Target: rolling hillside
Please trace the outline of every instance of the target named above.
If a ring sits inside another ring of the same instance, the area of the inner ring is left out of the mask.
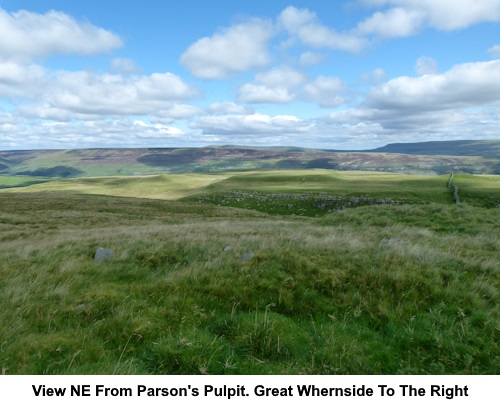
[[[500,141],[455,141],[412,144],[395,144],[373,151],[352,151],[346,152],[317,150],[291,147],[259,148],[228,146],[199,148],[107,149],[45,150],[21,151],[0,151],[0,174],[64,178],[106,176],[124,176],[166,173],[208,173],[230,171],[308,169],[353,170],[395,172],[413,174],[445,174],[451,172],[477,174],[500,174]]]
[[[340,172],[325,170],[296,170],[214,174],[185,174],[58,180],[0,191],[0,301],[0,368],[7,374],[498,374],[500,370],[500,288],[499,258],[500,176],[455,175],[452,182],[458,186],[463,203],[455,204],[445,176],[414,176],[390,173]],[[99,246],[112,252],[107,259],[95,260]]]
[[[387,145],[383,147],[372,150],[368,150],[365,152],[399,153],[419,155],[436,155],[459,156],[467,156],[500,157],[500,140],[494,141],[483,141],[460,140],[456,141],[440,141],[413,143],[396,143]]]

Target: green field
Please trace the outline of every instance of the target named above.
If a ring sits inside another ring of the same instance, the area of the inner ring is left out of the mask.
[[[447,183],[449,176],[414,176],[395,174],[315,170],[295,171],[170,175],[59,180],[0,191],[0,325],[0,367],[7,374],[499,374],[500,370],[500,176],[455,175],[452,183],[458,185],[461,204],[455,204]],[[97,247],[114,250],[109,260],[93,260]],[[241,259],[246,252],[254,254],[247,260]]]
[[[159,175],[145,176],[121,177],[106,177],[86,178],[59,180],[53,180],[47,183],[39,184],[28,187],[24,187],[10,190],[10,192],[21,193],[43,192],[50,191],[62,191],[74,193],[107,195],[112,196],[134,197],[158,199],[176,199],[187,196],[213,183],[224,179],[228,176],[222,175],[215,175],[193,174],[186,174]]]
[[[46,182],[52,179],[46,178],[36,177],[24,176],[20,176],[0,175],[0,189],[18,187],[23,187],[31,185]]]
[[[213,174],[198,174],[194,173],[123,177],[104,177],[55,180],[25,187],[14,188],[8,191],[14,193],[28,193],[52,191],[62,191],[74,193],[173,200],[210,203],[217,205],[256,210],[271,214],[323,215],[335,209],[383,203],[390,205],[438,203],[447,204],[453,203],[453,192],[446,187],[450,175],[436,176],[423,176],[399,174],[355,171],[351,172],[339,172],[317,169],[308,170],[229,172]],[[500,177],[492,175],[481,176],[475,175],[454,175],[454,184],[459,186],[462,202],[481,207],[497,207],[500,203]],[[353,199],[374,201],[353,203]],[[327,200],[335,196],[335,201]]]

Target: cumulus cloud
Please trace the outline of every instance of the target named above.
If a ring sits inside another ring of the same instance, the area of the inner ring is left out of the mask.
[[[256,75],[256,81],[266,86],[272,87],[275,86],[281,86],[289,88],[293,88],[298,86],[302,84],[308,80],[306,75],[300,72],[295,70],[288,67],[278,67],[268,71],[260,73]]]
[[[339,94],[347,88],[338,77],[330,77],[320,76],[312,82],[307,84],[304,88],[303,93],[306,100],[315,102],[324,107],[336,107],[344,103],[344,98]]]
[[[119,36],[107,30],[95,26],[88,22],[79,22],[62,12],[52,11],[42,14],[26,11],[10,13],[0,8],[0,58],[4,59],[25,60],[30,60],[34,58],[62,54],[68,54],[91,55],[109,51],[121,47],[123,43]]]
[[[8,99],[17,99],[34,98],[41,95],[48,87],[49,77],[46,71],[42,66],[35,64],[23,64],[12,61],[0,61],[0,97]]]
[[[363,35],[375,35],[381,37],[403,37],[413,35],[421,28],[425,15],[421,10],[414,10],[401,8],[397,7],[384,12],[376,12],[370,17],[358,24],[357,31]]]
[[[333,112],[321,119],[320,127],[325,131],[334,132],[347,143],[357,148],[368,148],[394,142],[408,142],[425,141],[431,139],[439,140],[456,139],[498,139],[498,115],[500,111],[498,108],[489,108],[478,111],[465,110],[427,111],[416,114],[397,114],[393,111],[372,109],[363,107],[359,107],[346,110]]]
[[[59,121],[68,121],[74,119],[92,120],[106,115],[143,115],[156,114],[160,116],[168,114],[170,119],[178,119],[187,118],[197,113],[199,109],[183,104],[182,101],[199,96],[199,90],[185,83],[176,75],[169,73],[157,73],[147,76],[126,76],[118,74],[99,74],[86,71],[60,71],[51,73],[36,65],[29,66],[4,64],[0,63],[0,96],[13,100],[14,105],[22,103],[15,111],[25,117],[49,119]]]
[[[53,107],[62,109],[81,114],[116,115],[137,115],[154,113],[160,110],[173,101],[179,101],[198,96],[198,91],[185,83],[176,75],[169,73],[155,73],[149,76],[134,76],[128,77],[120,75],[104,74],[95,74],[88,72],[80,71],[76,72],[58,72],[53,82],[53,91],[44,95],[45,102]]]
[[[367,97],[366,105],[374,108],[381,109],[407,110],[411,112],[440,110],[469,107],[475,107],[500,101],[500,82],[498,78],[500,70],[500,59],[491,61],[461,64],[455,66],[448,71],[441,74],[426,75],[414,78],[408,77],[399,77],[372,89]]]
[[[236,104],[232,102],[216,102],[209,105],[207,112],[211,114],[222,115],[249,115],[254,113],[254,109],[250,106],[244,106]]]
[[[202,113],[204,111],[197,107],[188,104],[178,103],[174,103],[172,104],[166,103],[162,110],[153,113],[149,120],[154,123],[167,124],[173,123],[178,120],[189,119],[198,114]]]
[[[265,85],[247,83],[240,87],[238,94],[238,101],[242,102],[257,103],[268,103],[279,104],[288,103],[294,101],[297,96],[287,88],[283,86],[279,86],[269,87]]]
[[[85,119],[89,120],[98,118],[98,115],[93,116],[86,114],[83,115],[72,112],[65,109],[54,107],[46,103],[41,104],[29,104],[20,106],[16,110],[17,115],[21,117],[33,119],[39,119],[56,121],[61,122],[66,122],[70,121],[74,119]]]
[[[180,63],[186,67],[196,77],[206,79],[224,79],[236,73],[243,72],[253,68],[266,66],[270,61],[270,56],[267,49],[268,42],[273,37],[273,28],[271,22],[256,19],[224,29],[210,37],[205,37],[192,44],[180,58]]]
[[[25,148],[27,143],[34,148],[44,149],[49,148],[99,147],[134,147],[179,145],[188,140],[195,141],[191,137],[179,128],[155,123],[149,123],[142,120],[123,119],[100,119],[85,121],[51,122],[36,120],[24,122],[29,125],[15,125],[16,136],[12,136],[12,128],[3,128],[0,123],[0,144],[7,149],[20,149]]]
[[[500,0],[494,0],[367,0],[360,0],[364,4],[377,7],[390,7],[389,9],[375,12],[372,16],[359,23],[357,29],[360,34],[367,35],[374,35],[380,37],[401,37],[415,34],[426,26],[441,30],[454,30],[466,28],[472,25],[484,22],[500,21]]]
[[[256,103],[286,103],[296,100],[296,95],[293,90],[308,80],[307,76],[302,73],[287,67],[279,67],[266,72],[256,74],[255,83],[247,83],[240,87],[238,94],[238,100],[243,102]]]
[[[315,13],[305,9],[300,9],[293,6],[289,6],[281,12],[278,18],[278,24],[292,36],[304,44],[316,48],[326,48],[354,52],[359,52],[366,44],[365,39],[359,36],[348,33],[340,33],[320,23]]]
[[[140,130],[137,132],[136,136],[140,138],[147,138],[152,139],[159,138],[163,138],[166,136],[174,136],[176,137],[184,134],[184,132],[178,128],[164,125],[160,123],[149,124],[141,120],[136,120],[132,123],[134,127],[139,127]]]
[[[249,115],[234,115],[212,116],[204,116],[190,123],[191,129],[200,129],[204,134],[227,135],[233,135],[235,136],[253,134],[253,135],[286,134],[291,134],[304,133],[312,129],[313,125],[312,123],[299,119],[298,117],[286,115],[279,115],[272,117],[268,115],[257,113]]]
[[[358,106],[333,112],[319,120],[322,128],[330,128],[330,131],[343,134],[348,142],[356,142],[356,136],[367,136],[366,142],[382,143],[421,141],[432,139],[498,139],[500,84],[495,78],[500,70],[500,59],[495,61],[460,64],[441,74],[429,74],[418,77],[399,77],[372,88],[364,100]],[[371,142],[369,136],[375,136]]]

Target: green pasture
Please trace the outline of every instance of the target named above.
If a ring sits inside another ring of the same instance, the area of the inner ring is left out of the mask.
[[[472,206],[434,203],[415,205],[361,207],[327,215],[321,218],[277,217],[253,211],[195,203],[56,192],[0,193],[0,301],[0,368],[7,374],[498,374],[500,370],[500,313],[499,210]],[[113,257],[103,261],[93,260],[98,246],[113,250]],[[248,261],[241,258],[248,252],[254,254]]]
[[[0,189],[20,187],[25,187],[31,185],[46,182],[52,179],[29,176],[18,176],[4,175],[0,175]]]

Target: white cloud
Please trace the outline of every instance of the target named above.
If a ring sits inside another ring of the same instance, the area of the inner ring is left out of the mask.
[[[345,102],[344,98],[339,94],[347,88],[338,77],[329,77],[319,76],[318,78],[304,87],[303,93],[306,100],[315,102],[324,107],[337,107]]]
[[[287,88],[282,86],[269,87],[265,85],[247,83],[240,87],[238,94],[238,101],[242,102],[257,103],[269,103],[280,104],[292,102],[296,99],[296,95]]]
[[[98,119],[89,121],[47,122],[42,122],[38,120],[29,121],[19,124],[14,127],[16,135],[12,136],[13,128],[3,128],[0,124],[0,145],[6,149],[24,149],[28,143],[33,148],[45,149],[49,148],[100,147],[118,147],[172,146],[174,144],[178,145],[187,140],[196,141],[177,127],[158,124],[150,124],[141,120],[119,119],[115,120],[109,119]]]
[[[30,98],[34,98],[40,95],[47,87],[49,78],[45,70],[42,66],[34,64],[22,64],[11,61],[0,61],[0,97],[8,99]]]
[[[500,21],[500,0],[373,0],[360,0],[365,4],[377,7],[393,7],[383,11],[377,11],[370,17],[358,24],[358,32],[364,35],[368,34],[383,37],[401,37],[411,35],[426,27],[430,27],[442,30],[452,30],[463,29],[478,23]]]
[[[25,117],[67,121],[74,119],[92,120],[106,115],[130,115],[169,114],[170,119],[177,119],[189,117],[200,111],[194,107],[181,104],[183,100],[199,96],[199,91],[183,82],[179,77],[170,73],[155,73],[149,76],[125,76],[118,74],[98,74],[85,71],[67,72],[69,71],[49,72],[37,65],[22,66],[9,62],[0,64],[0,96],[10,99],[17,108],[17,113]],[[21,104],[27,101],[32,104]]]
[[[308,65],[317,64],[321,62],[325,59],[325,55],[319,53],[311,52],[305,52],[300,55],[299,63],[302,65]]]
[[[173,136],[177,137],[182,135],[185,133],[178,128],[164,125],[159,123],[151,124],[146,123],[141,120],[136,120],[132,123],[134,127],[139,127],[140,130],[138,131],[136,136],[140,138],[147,138],[152,139],[163,138],[166,136]]]
[[[65,109],[57,108],[53,107],[47,103],[34,105],[30,104],[20,106],[16,111],[17,115],[21,117],[33,119],[40,119],[57,121],[62,122],[66,122],[70,121],[74,119],[94,119],[98,116],[82,115],[76,114],[72,112]]]
[[[121,47],[123,43],[120,37],[110,31],[95,26],[88,22],[81,23],[64,13],[53,11],[42,14],[26,11],[10,13],[0,8],[0,58],[5,59],[28,60],[39,57],[46,57],[51,55],[68,54],[91,55],[109,51]]]
[[[216,33],[211,37],[205,37],[192,44],[180,58],[180,63],[186,67],[196,77],[206,79],[224,79],[236,73],[243,72],[253,68],[266,66],[271,59],[266,46],[273,35],[272,23],[261,20],[252,20],[252,21],[230,27]]]
[[[284,134],[293,134],[304,133],[313,129],[313,124],[302,120],[294,116],[284,115],[278,115],[273,117],[264,114],[257,113],[250,115],[237,115],[209,116],[201,117],[197,120],[190,123],[190,127],[194,129],[200,129],[204,134],[227,135],[232,135],[236,136],[243,135],[261,135]]]
[[[242,102],[255,103],[269,103],[280,104],[289,103],[300,99],[311,102],[315,102],[323,107],[336,107],[344,103],[344,98],[340,95],[347,88],[338,77],[331,77],[319,76],[314,81],[304,74],[288,67],[279,67],[266,72],[260,73],[256,76],[254,83],[248,83],[241,86],[238,93],[238,100]]]
[[[303,43],[314,48],[325,48],[334,49],[352,52],[358,52],[366,45],[366,41],[362,37],[348,33],[340,33],[321,24],[315,14],[307,9],[300,9],[293,6],[289,6],[281,12],[278,18],[278,24],[292,36],[296,38]]]
[[[320,120],[322,130],[328,130],[345,138],[346,142],[367,148],[369,143],[373,142],[375,146],[393,142],[412,142],[443,139],[498,139],[500,91],[500,82],[496,79],[500,71],[500,59],[495,61],[460,64],[441,74],[429,74],[418,77],[398,77],[375,87],[367,94],[366,99],[356,107],[332,112],[326,117]],[[357,137],[366,137],[363,145]]]
[[[238,100],[243,102],[256,103],[287,103],[295,100],[296,96],[293,90],[308,80],[307,76],[302,73],[287,67],[279,67],[266,72],[263,72],[256,75],[255,83],[247,83],[240,87],[238,94]]]
[[[298,86],[304,83],[308,80],[306,75],[300,72],[295,70],[288,67],[278,67],[266,72],[262,72],[256,75],[256,81],[266,86],[271,87],[282,86],[288,88],[293,88]]]
[[[494,45],[494,46],[488,49],[488,51],[493,58],[499,58],[500,60],[500,45]]]
[[[457,65],[448,71],[441,74],[427,75],[415,78],[405,77],[399,77],[372,89],[367,97],[366,105],[374,108],[396,110],[407,110],[413,112],[439,110],[468,107],[475,107],[492,103],[500,102],[500,83],[498,79],[500,72],[500,59],[486,62],[469,63]]]
[[[439,73],[438,65],[437,64],[436,60],[431,57],[427,56],[421,56],[417,61],[415,66],[415,70],[418,75],[424,75],[435,74]]]
[[[384,12],[376,12],[370,17],[358,24],[357,29],[360,34],[365,35],[375,35],[381,37],[403,37],[416,34],[422,25],[425,16],[423,12],[419,10],[406,9],[397,7]]]
[[[335,140],[342,139],[351,147],[367,149],[395,142],[415,142],[433,140],[471,139],[498,139],[498,126],[500,122],[498,118],[500,112],[499,108],[489,108],[478,111],[463,110],[427,111],[416,114],[398,114],[393,111],[372,109],[361,107],[340,111],[336,111],[323,118],[320,125],[322,131],[336,134]]]
[[[121,75],[102,74],[96,74],[80,71],[78,72],[58,72],[53,83],[53,91],[44,95],[44,99],[50,106],[81,114],[116,115],[131,115],[152,114],[162,109],[171,102],[185,100],[198,95],[198,91],[185,83],[176,75],[169,73],[155,73],[149,76],[137,76],[125,77]]]
[[[199,114],[202,110],[199,108],[191,105],[185,104],[175,104],[168,108],[169,109],[162,110],[158,113],[176,119],[183,119],[190,118],[197,114]]]
[[[155,123],[166,124],[170,124],[178,120],[189,119],[198,114],[202,113],[204,111],[199,108],[191,105],[178,103],[175,103],[170,105],[166,104],[163,109],[157,112],[154,112],[150,119],[151,122]]]
[[[20,119],[19,118],[14,116],[10,113],[7,113],[0,110],[0,124],[5,125],[10,124],[8,125],[19,123],[20,121]]]
[[[249,115],[254,113],[254,109],[250,106],[246,106],[238,105],[232,102],[217,102],[209,105],[207,110],[210,114],[225,115],[231,114],[232,115]]]

